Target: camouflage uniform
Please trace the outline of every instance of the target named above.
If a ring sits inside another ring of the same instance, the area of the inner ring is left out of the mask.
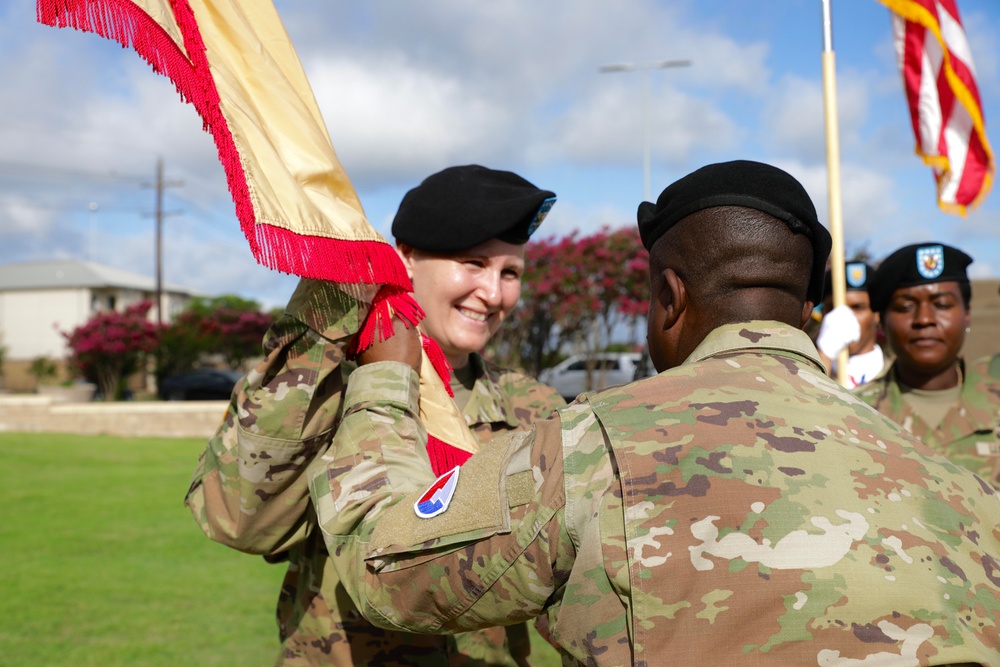
[[[826,665],[1000,664],[1000,500],[986,482],[934,452],[846,392],[826,375],[806,334],[774,321],[721,326],[707,337],[684,364],[658,376],[583,397],[528,433],[513,433],[461,467],[450,507],[431,519],[418,518],[415,498],[394,492],[406,473],[396,466],[412,448],[417,378],[405,365],[385,361],[360,368],[347,390],[344,423],[310,484],[321,527],[348,591],[367,617],[380,625],[434,633],[524,619],[548,611],[553,636],[565,651],[564,664],[613,665],[801,664]]]
[[[289,562],[276,609],[282,646],[277,665],[494,665],[527,664],[527,628],[511,629],[507,649],[503,627],[454,638],[385,631],[364,620],[344,593],[331,564],[308,497],[307,468],[327,447],[341,421],[343,391],[354,364],[345,361],[345,348],[372,296],[359,287],[359,294],[347,294],[326,283],[302,280],[284,315],[265,336],[265,359],[241,381],[218,432],[202,455],[186,501],[205,533],[214,540],[245,552],[264,555],[269,562]],[[463,414],[482,444],[495,433],[520,428],[566,404],[554,391],[524,375],[492,366],[473,354],[478,378]],[[431,473],[426,457],[406,473],[416,480]]]
[[[963,382],[959,401],[952,406],[940,424],[933,431],[903,398],[893,364],[869,382],[852,391],[860,399],[902,426],[925,444],[940,452],[950,459],[989,480],[995,488],[1000,488],[1000,355],[982,358],[971,364],[961,363]]]

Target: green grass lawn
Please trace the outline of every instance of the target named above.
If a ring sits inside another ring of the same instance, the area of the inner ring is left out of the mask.
[[[0,664],[4,667],[90,667],[271,666],[279,650],[273,610],[285,566],[266,564],[261,558],[242,554],[212,542],[202,534],[182,501],[203,444],[203,440],[0,433]],[[541,665],[560,665],[557,654],[536,635],[531,638]]]
[[[272,665],[278,649],[273,610],[284,568],[218,545],[203,536],[182,501],[204,441],[200,440],[30,434],[0,434],[0,518],[0,663],[6,667],[70,666],[75,667],[217,665]]]

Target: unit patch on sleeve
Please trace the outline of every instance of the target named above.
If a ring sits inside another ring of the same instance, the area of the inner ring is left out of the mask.
[[[457,466],[440,476],[414,504],[414,513],[421,518],[431,518],[446,511],[454,495],[457,485],[460,468]]]

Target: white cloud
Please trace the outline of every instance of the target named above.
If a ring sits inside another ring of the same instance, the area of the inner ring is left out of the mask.
[[[598,66],[620,61],[644,62],[674,58],[692,58],[693,67],[650,72],[650,131],[652,147],[659,157],[680,164],[700,148],[720,151],[734,142],[734,123],[711,97],[733,92],[759,94],[768,76],[766,43],[742,44],[671,6],[632,1],[610,4],[598,1],[537,3],[521,0],[483,5],[442,0],[422,4],[383,2],[349,14],[364,25],[362,41],[339,23],[332,34],[319,35],[299,12],[311,16],[316,6],[296,4],[286,19],[291,31],[305,36],[300,51],[340,156],[352,177],[419,180],[429,171],[451,163],[468,161],[552,163],[568,159],[626,161],[642,149],[639,138],[641,85],[638,75],[600,76]],[[710,97],[696,96],[687,90],[712,91]],[[654,31],[635,29],[653,25],[660,27]]]
[[[594,91],[564,116],[553,120],[551,136],[530,151],[539,161],[552,156],[584,163],[635,163],[642,154],[644,142],[648,140],[651,160],[676,166],[688,164],[693,153],[700,151],[721,151],[732,147],[739,133],[734,122],[719,109],[703,99],[698,99],[675,88],[660,90],[650,97],[647,109],[648,137],[644,137],[641,96],[636,94],[640,82],[632,81],[636,89],[621,84],[609,85],[607,89]]]
[[[339,157],[352,177],[390,179],[415,173],[427,174],[450,163],[472,161],[469,156],[501,153],[506,150],[509,118],[503,107],[464,88],[462,82],[448,74],[421,69],[401,56],[389,56],[372,63],[354,62],[340,59],[315,63],[310,67],[310,79]]]
[[[575,231],[584,236],[594,233],[603,227],[617,229],[635,224],[635,209],[628,210],[609,204],[592,207],[581,207],[571,202],[559,202],[554,208],[536,234],[538,238],[557,237],[567,236]]]
[[[44,239],[51,231],[54,225],[54,212],[39,207],[35,200],[11,194],[0,198],[0,239],[8,239],[20,236],[32,237],[36,239]]]
[[[825,128],[825,101],[822,82],[792,75],[782,77],[764,103],[762,114],[762,124],[776,147],[793,153],[802,159],[813,161],[824,161],[827,150]],[[841,144],[856,143],[859,130],[867,118],[868,98],[867,84],[861,78],[850,76],[838,77],[836,92],[838,133]]]
[[[885,236],[887,231],[899,229],[898,220],[899,209],[893,196],[892,180],[883,174],[864,165],[847,163],[841,166],[841,193],[842,221],[845,246],[855,248],[863,246],[869,241],[874,245]],[[776,160],[774,164],[787,171],[801,182],[809,194],[816,208],[819,219],[825,226],[830,227],[830,215],[828,177],[825,163],[820,165],[808,164],[793,160]]]

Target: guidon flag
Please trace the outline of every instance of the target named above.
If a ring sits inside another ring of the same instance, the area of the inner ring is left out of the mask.
[[[91,32],[129,47],[174,84],[182,99],[193,104],[214,140],[241,227],[258,263],[279,271],[340,284],[368,308],[357,306],[358,329],[349,353],[365,350],[378,334],[382,339],[392,334],[392,317],[397,317],[407,326],[416,326],[425,314],[411,296],[412,284],[394,248],[368,222],[359,199],[338,158],[301,63],[271,0],[36,0],[37,19],[42,24]],[[432,445],[429,449],[436,472],[465,460],[479,449],[450,393],[450,368],[437,342],[424,337],[424,362],[421,368],[421,413]]]

